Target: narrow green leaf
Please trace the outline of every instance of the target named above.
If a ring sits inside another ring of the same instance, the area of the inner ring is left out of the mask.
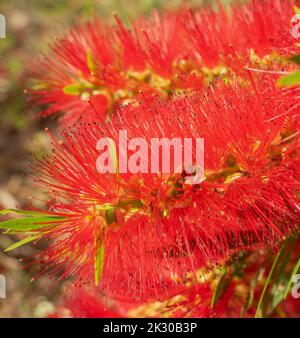
[[[103,243],[98,244],[98,248],[97,246],[96,251],[97,249],[94,262],[95,276],[95,284],[98,285],[103,271],[104,264],[104,260],[105,248]],[[96,241],[99,242],[100,240]]]
[[[225,270],[220,278],[217,286],[213,295],[211,303],[211,308],[215,308],[214,307],[219,299],[225,294],[234,276],[239,276],[241,272],[244,269],[245,265],[245,260],[247,257],[247,253],[245,252],[240,252],[239,254],[231,258],[229,269],[230,267],[230,273],[225,267]]]
[[[79,95],[80,95],[82,91],[82,87],[80,85],[76,84],[72,84],[70,85],[66,85],[63,89],[63,91],[65,94],[78,96]]]
[[[11,213],[21,214],[26,215],[38,216],[45,215],[49,215],[49,213],[41,211],[24,210],[12,209],[2,209],[4,210],[0,210],[0,215],[5,215]]]
[[[289,74],[278,79],[277,82],[278,86],[283,87],[288,86],[292,86],[300,84],[300,71],[296,71],[296,72]]]
[[[271,279],[276,269],[278,263],[283,254],[286,247],[286,244],[283,244],[281,248],[275,258],[270,271],[265,282],[259,301],[257,307],[256,311],[255,318],[259,318],[262,317],[262,307],[265,296],[267,290]]]
[[[42,228],[49,227],[55,225],[55,221],[59,221],[65,219],[62,217],[49,216],[46,216],[42,217],[33,217],[19,218],[11,220],[4,221],[0,223],[0,229],[5,229],[17,231],[29,232],[33,230],[38,230]]]
[[[289,262],[290,257],[294,250],[297,243],[298,239],[297,237],[291,237],[286,240],[286,252],[285,256],[283,255],[281,260],[281,264],[278,264],[278,271],[275,277],[276,283],[279,284],[283,281],[281,280],[286,280],[286,275],[285,271],[286,267]]]
[[[230,285],[231,279],[227,274],[226,270],[222,275],[218,283],[212,298],[211,304],[211,308],[214,308],[216,304],[218,301],[226,291]]]
[[[87,61],[88,67],[91,72],[95,72],[96,70],[96,65],[94,61],[92,51],[89,49],[87,53]]]
[[[23,245],[33,241],[41,237],[39,236],[30,236],[32,237],[27,237],[13,244],[3,251],[6,252],[7,252],[15,249]]]
[[[286,289],[284,295],[284,299],[286,299],[288,295],[293,281],[293,277],[298,271],[300,267],[300,258],[299,258],[291,273]]]
[[[284,297],[288,282],[288,279],[285,271],[290,259],[291,255],[293,252],[297,243],[298,239],[297,237],[290,237],[286,242],[286,247],[285,251],[282,255],[280,261],[277,266],[276,271],[276,275],[275,272],[272,279],[273,283],[271,290],[270,288],[270,293],[273,297],[271,304],[273,310],[280,304]]]

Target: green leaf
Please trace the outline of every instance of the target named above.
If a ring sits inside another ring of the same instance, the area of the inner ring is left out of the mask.
[[[300,65],[300,54],[296,55],[295,55],[288,59],[291,61],[299,65]]]
[[[89,70],[93,73],[96,71],[96,65],[94,61],[92,51],[89,49],[87,53],[87,62]]]
[[[33,241],[41,237],[38,235],[36,236],[27,237],[13,244],[3,251],[6,252],[7,252],[15,249],[23,245]]]
[[[98,285],[103,271],[104,263],[104,259],[105,249],[104,245],[99,238],[97,241],[96,247],[97,249],[94,262],[95,278],[95,284]]]
[[[273,310],[284,298],[288,282],[288,278],[285,270],[289,262],[291,255],[293,252],[297,243],[298,239],[297,237],[292,237],[287,239],[285,252],[282,255],[280,261],[277,266],[277,270],[276,275],[274,272],[273,279],[273,284],[271,290],[270,288],[270,293],[273,297],[271,304]]]
[[[221,277],[216,288],[212,298],[211,304],[211,308],[214,308],[219,299],[224,295],[230,284],[231,280],[232,279],[228,276],[226,270]]]
[[[286,244],[284,243],[276,256],[273,263],[270,271],[265,282],[259,301],[257,307],[256,311],[255,318],[259,318],[263,316],[262,309],[263,303],[265,296],[267,290],[272,277],[281,258],[285,250],[286,246]]]
[[[66,85],[63,89],[63,91],[65,94],[78,96],[79,95],[81,94],[82,90],[82,89],[81,85],[77,84],[73,84],[69,85]]]
[[[11,220],[4,221],[0,223],[0,229],[5,229],[17,231],[29,232],[33,230],[37,230],[55,225],[56,222],[65,219],[62,217],[49,216],[45,216],[43,217],[33,217],[19,218]]]
[[[239,254],[233,257],[232,258],[230,262],[230,271],[228,275],[228,271],[225,266],[225,270],[221,276],[212,298],[211,304],[211,308],[214,308],[219,299],[223,297],[223,296],[226,292],[234,276],[239,276],[241,272],[244,269],[245,265],[245,260],[247,257],[247,253],[245,252],[240,252]]]
[[[296,72],[289,74],[280,78],[279,78],[277,82],[278,86],[283,87],[288,86],[292,86],[300,84],[300,71],[296,71]]]
[[[4,210],[0,210],[0,215],[5,215],[9,213],[13,213],[27,215],[37,216],[44,215],[49,215],[49,213],[41,211],[24,210],[12,209],[2,209]]]

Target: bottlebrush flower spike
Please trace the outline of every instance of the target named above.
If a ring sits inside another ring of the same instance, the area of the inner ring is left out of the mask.
[[[189,39],[198,55],[203,59],[204,64],[210,67],[215,67],[221,64],[234,68],[238,67],[235,57],[232,60],[232,56],[246,56],[252,58],[253,54],[261,58],[267,56],[275,58],[279,55],[288,56],[297,49],[297,40],[291,35],[291,20],[295,13],[294,12],[293,6],[299,3],[298,1],[284,0],[267,0],[265,1],[253,0],[243,4],[236,4],[231,6],[231,12],[226,11],[220,3],[218,12],[211,9],[207,10],[190,11],[185,14],[184,23],[183,27],[186,29]]]
[[[92,22],[74,29],[64,38],[57,41],[52,47],[52,56],[43,56],[39,67],[33,66],[33,77],[39,80],[31,94],[32,101],[48,105],[47,109],[42,112],[43,116],[51,115],[59,112],[64,112],[63,125],[70,125],[80,119],[84,121],[103,121],[108,113],[112,112],[118,104],[127,103],[141,92],[148,93],[159,93],[163,96],[167,96],[171,86],[170,70],[175,57],[187,54],[183,48],[184,44],[179,35],[179,25],[176,15],[166,15],[161,19],[155,11],[149,22],[140,19],[138,23],[134,23],[134,33],[125,28],[117,17],[118,27],[110,27],[97,19]],[[94,104],[99,114],[95,116]],[[176,39],[177,48],[172,47]],[[148,46],[146,51],[142,45]],[[156,27],[150,25],[155,23]],[[152,26],[153,31],[149,32]]]
[[[221,82],[200,93],[167,102],[161,102],[157,99],[147,99],[135,106],[129,105],[117,111],[115,116],[106,123],[84,124],[63,132],[63,139],[61,144],[53,139],[54,147],[53,154],[43,161],[38,162],[36,168],[38,175],[35,180],[48,190],[50,215],[60,218],[44,221],[41,227],[36,226],[30,232],[53,240],[52,244],[40,256],[39,260],[43,267],[42,272],[47,271],[64,277],[77,273],[82,280],[89,281],[93,278],[107,294],[124,294],[139,298],[167,292],[176,281],[177,276],[181,277],[204,266],[214,265],[238,250],[276,244],[292,231],[299,230],[299,134],[293,116],[285,116],[291,101],[285,103],[282,91],[274,86],[275,77],[265,75],[257,79],[249,77],[243,81],[232,79],[230,87]],[[142,136],[148,143],[154,138],[181,139],[202,137],[205,141],[205,180],[199,184],[191,185],[186,180],[186,173],[171,174],[123,173],[101,174],[96,167],[99,152],[96,148],[99,138],[108,137],[119,144],[119,130],[127,130],[128,140]]]
[[[113,31],[105,24],[99,21],[96,21],[74,29],[62,39],[55,42],[52,47],[53,55],[50,56],[44,55],[40,61],[39,72],[35,65],[33,68],[33,77],[37,76],[41,80],[34,88],[32,99],[33,101],[37,100],[41,104],[48,105],[48,108],[42,112],[43,116],[51,115],[58,112],[65,112],[64,120],[71,124],[77,121],[84,115],[86,121],[98,120],[104,118],[106,111],[111,103],[109,95],[106,87],[117,86],[122,80],[119,75],[114,70],[113,66],[116,61],[115,51],[112,47],[115,43],[115,39]],[[100,107],[105,107],[102,114],[95,116],[94,111],[91,104],[96,104]],[[93,55],[97,55],[97,59],[93,59]],[[103,89],[103,82],[107,83]],[[101,76],[96,74],[101,73]]]
[[[216,78],[224,77],[229,71],[241,72],[244,66],[252,62],[264,63],[270,59],[283,59],[275,54],[285,55],[296,48],[296,42],[290,33],[290,21],[293,15],[293,5],[297,1],[275,0],[260,1],[256,0],[249,4],[232,5],[230,14],[220,5],[217,13],[212,8],[200,9],[193,12],[182,10],[160,16],[155,11],[148,19],[140,18],[132,22],[132,29],[125,28],[117,17],[117,27],[112,27],[96,19],[92,22],[74,29],[62,39],[56,41],[52,47],[51,55],[43,57],[38,66],[34,65],[33,76],[37,80],[37,84],[31,92],[31,101],[48,106],[41,114],[45,116],[63,113],[62,124],[66,126],[78,121],[102,121],[120,105],[129,103],[138,96],[140,92],[168,97],[183,89],[198,89],[212,82]],[[97,115],[92,107],[97,105]]]

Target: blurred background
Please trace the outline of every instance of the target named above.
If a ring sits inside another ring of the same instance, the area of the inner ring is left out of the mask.
[[[179,6],[194,7],[203,6],[213,3],[213,0],[191,0],[187,1],[177,0],[165,1],[159,0],[23,0],[0,0],[0,13],[6,17],[6,39],[0,39],[0,209],[11,208],[25,208],[33,195],[36,201],[43,195],[37,188],[32,186],[27,177],[28,171],[27,167],[30,160],[30,153],[41,154],[46,153],[49,148],[49,141],[44,130],[45,126],[55,128],[56,123],[52,120],[38,119],[36,112],[40,109],[30,107],[26,101],[25,89],[30,85],[30,79],[26,73],[27,65],[37,56],[39,52],[47,50],[49,44],[55,36],[60,35],[75,23],[87,21],[94,13],[109,22],[115,22],[111,13],[117,13],[120,18],[127,22],[138,15],[148,15],[153,9],[164,10],[172,10]],[[21,247],[8,253],[2,251],[16,241],[17,237],[0,234],[0,273],[6,277],[7,288],[6,299],[0,299],[0,317],[43,317],[52,312],[59,303],[62,295],[68,286],[68,281],[62,282],[51,280],[46,276],[39,277],[36,281],[31,279],[37,273],[32,266],[26,264],[27,259],[35,253],[37,249],[32,244]],[[43,247],[43,242],[38,245]]]

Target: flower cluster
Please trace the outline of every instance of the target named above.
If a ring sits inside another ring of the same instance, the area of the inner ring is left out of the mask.
[[[245,66],[270,66],[275,59],[277,63],[276,69],[281,69],[285,64],[283,57],[297,49],[296,41],[290,33],[290,21],[293,15],[292,1],[282,1],[278,0],[266,1],[255,0],[247,4],[238,4],[233,6],[230,13],[220,5],[218,11],[212,9],[182,10],[160,16],[157,12],[153,12],[149,19],[140,18],[132,22],[131,28],[124,27],[116,16],[116,26],[110,26],[95,18],[93,22],[74,28],[68,35],[52,44],[52,54],[42,56],[38,64],[33,65],[33,75],[36,79],[36,84],[31,92],[31,101],[48,106],[40,113],[44,116],[63,113],[62,123],[64,127],[80,120],[87,122],[96,121],[104,121],[107,114],[113,113],[117,106],[126,104],[135,100],[141,92],[147,94],[155,93],[163,98],[168,98],[183,90],[196,90],[210,84],[214,79],[227,78],[228,73],[233,72],[239,73]],[[93,106],[98,106],[95,114]]]
[[[201,317],[253,315],[253,298],[261,312],[264,294],[260,300],[250,281],[256,279],[261,291],[259,276],[268,281],[265,270],[259,274],[261,264],[266,264],[268,249],[276,251],[285,239],[299,234],[300,210],[300,180],[299,85],[286,89],[277,87],[278,73],[296,68],[284,56],[298,49],[289,31],[289,21],[293,14],[293,1],[255,1],[232,6],[230,14],[220,4],[217,12],[212,9],[184,10],[159,16],[155,11],[149,19],[140,18],[132,23],[132,29],[127,29],[116,17],[116,26],[112,27],[98,20],[76,28],[53,45],[53,55],[44,58],[36,72],[38,83],[31,93],[33,99],[48,106],[42,115],[64,112],[63,123],[66,127],[57,138],[50,133],[53,147],[52,154],[32,164],[34,182],[46,190],[49,209],[25,211],[27,218],[2,222],[1,228],[32,235],[25,241],[49,240],[49,246],[34,257],[41,267],[40,272],[62,277],[76,276],[76,286],[89,284],[96,293],[79,295],[83,302],[71,302],[73,316],[143,316],[196,316]],[[190,184],[186,170],[171,173],[119,172],[119,152],[113,153],[115,172],[100,173],[96,165],[99,155],[98,140],[105,137],[118,143],[118,132],[126,129],[129,139],[143,137],[151,150],[150,139],[205,139],[204,174],[201,182]],[[218,303],[219,288],[214,281],[227,282],[228,275],[219,276],[216,269],[224,264],[230,270],[230,283],[223,285],[223,296]],[[105,310],[105,301],[118,306],[117,310],[110,306]],[[103,305],[97,297],[99,293],[104,300]],[[256,258],[247,253],[255,251]],[[247,298],[241,290],[247,290]],[[300,249],[296,242],[293,248]]]

